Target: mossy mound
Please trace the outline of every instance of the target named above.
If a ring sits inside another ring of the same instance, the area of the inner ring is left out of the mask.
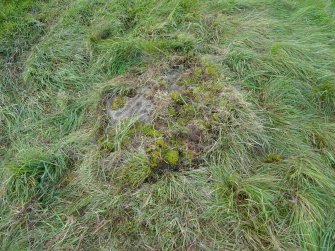
[[[113,88],[104,98],[109,123],[100,141],[107,155],[121,154],[124,159],[121,166],[140,165],[131,161],[133,155],[141,154],[146,166],[146,176],[142,181],[155,180],[161,175],[169,171],[183,171],[198,168],[215,146],[217,140],[221,137],[223,125],[230,126],[237,110],[248,105],[239,100],[235,93],[227,88],[217,69],[211,64],[200,59],[188,58],[179,58],[167,63],[161,63],[143,73],[130,73],[113,80]],[[129,93],[133,93],[134,97],[129,97]],[[110,166],[114,162],[108,162]]]

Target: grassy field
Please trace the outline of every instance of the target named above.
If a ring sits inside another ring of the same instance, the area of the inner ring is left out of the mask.
[[[0,250],[312,250],[335,251],[335,0],[29,0],[1,0],[0,5]],[[141,116],[125,116],[132,103],[137,103],[131,108],[143,111]]]

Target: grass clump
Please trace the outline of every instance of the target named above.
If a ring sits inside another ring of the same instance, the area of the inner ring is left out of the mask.
[[[325,109],[332,109],[334,108],[335,100],[335,84],[331,83],[323,83],[313,89],[314,94],[318,102],[320,102],[321,107]]]
[[[57,184],[67,171],[68,169],[68,161],[60,154],[44,154],[39,150],[33,150],[15,157],[16,160],[11,163],[6,164],[5,167],[9,173],[9,177],[7,185],[7,195],[12,199],[17,200],[28,200],[34,196],[39,196],[51,192],[47,190],[54,184]]]

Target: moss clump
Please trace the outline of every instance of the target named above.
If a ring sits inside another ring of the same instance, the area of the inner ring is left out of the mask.
[[[170,93],[170,97],[173,101],[174,102],[177,104],[181,105],[185,103],[184,99],[181,93],[177,91],[173,91]]]
[[[154,170],[158,167],[160,162],[161,162],[161,153],[160,149],[149,149],[147,152],[149,160],[150,167],[153,171]]]
[[[140,129],[140,130],[144,135],[154,137],[159,137],[161,135],[159,131],[154,128],[153,125],[145,124],[147,125],[142,125]]]
[[[166,143],[163,138],[158,138],[154,143],[154,144],[147,148],[146,151],[150,163],[150,167],[153,169],[154,169],[158,166],[162,159],[162,152],[168,147]]]
[[[191,86],[193,87],[208,81],[218,78],[220,74],[218,70],[214,65],[209,63],[204,63],[206,64],[199,64],[193,68],[189,69],[189,71],[180,79],[179,84],[185,86]]]
[[[172,166],[176,166],[179,161],[180,157],[179,151],[172,148],[169,145],[163,138],[158,138],[152,146],[147,149],[147,151],[146,151],[150,161],[150,165],[152,169],[153,169],[157,168],[160,164],[165,162],[166,163]]]
[[[177,165],[177,164],[179,160],[179,152],[176,150],[167,150],[164,154],[164,159],[168,164],[173,166]]]
[[[111,109],[114,110],[120,109],[121,108],[125,105],[126,101],[125,97],[121,96],[117,97],[113,100],[113,101],[111,105]]]
[[[285,159],[284,158],[281,154],[276,153],[272,153],[268,155],[265,160],[266,163],[272,163],[279,162]]]
[[[156,140],[156,146],[160,148],[165,149],[168,147],[167,143],[165,142],[163,138],[160,138]]]
[[[151,97],[159,106],[160,112],[156,118],[149,123],[141,121],[137,121],[132,129],[127,133],[126,144],[129,140],[132,147],[126,150],[131,150],[137,147],[144,147],[144,154],[148,161],[147,166],[151,171],[149,179],[155,179],[167,171],[176,171],[197,168],[203,159],[201,157],[204,148],[209,145],[218,133],[218,128],[224,118],[222,114],[221,102],[222,82],[215,81],[213,77],[216,73],[216,69],[209,64],[192,63],[179,68],[180,75],[175,83],[179,85],[177,90],[175,89],[164,88],[164,102],[161,103],[161,95],[156,99],[153,94]],[[129,87],[125,87],[118,92],[111,105],[113,109],[118,109],[123,106],[128,99],[136,95],[136,90]],[[154,83],[149,81],[150,86],[144,91],[155,94],[161,89],[160,85],[165,86],[168,82]],[[140,140],[144,144],[138,144]],[[186,82],[191,85],[185,85]]]
[[[169,116],[171,116],[172,117],[177,115],[176,109],[172,106],[169,106],[167,109]]]

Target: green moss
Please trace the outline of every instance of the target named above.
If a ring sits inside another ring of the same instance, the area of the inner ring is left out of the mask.
[[[169,115],[172,117],[177,115],[176,109],[172,106],[169,106],[167,109]]]
[[[220,121],[220,117],[218,113],[213,113],[212,118],[215,123],[218,123]]]
[[[205,69],[205,73],[207,77],[214,78],[215,78],[219,76],[219,73],[216,67],[215,66],[210,64],[211,65],[206,65]]]
[[[276,153],[272,153],[268,155],[265,160],[266,163],[272,163],[279,162],[285,159],[284,158],[281,154]]]
[[[161,161],[161,155],[160,150],[157,150],[157,149],[150,152],[149,157],[150,165],[151,169],[155,169],[157,166],[158,168],[158,166]]]
[[[185,103],[184,99],[181,93],[177,91],[173,91],[170,93],[170,97],[174,103],[175,102],[177,104],[181,105]]]
[[[156,146],[163,149],[167,148],[167,144],[164,140],[163,138],[160,138],[156,140]]]
[[[157,137],[161,135],[159,131],[155,129],[154,129],[153,125],[147,124],[145,125],[143,125],[140,129],[143,134],[149,136],[153,137]]]
[[[194,67],[190,73],[190,74],[185,75],[180,81],[180,85],[190,86],[194,87],[202,84],[205,82],[209,82],[208,81],[219,77],[219,72],[217,68],[215,65],[208,63],[204,64],[199,64],[198,66]],[[208,83],[205,85],[209,87]]]
[[[167,150],[164,154],[164,160],[169,164],[173,166],[174,166],[178,163],[179,159],[179,152],[176,150]]]
[[[158,138],[154,143],[154,144],[147,148],[146,151],[150,163],[150,167],[153,169],[155,169],[159,164],[162,160],[162,153],[166,148],[167,150],[168,146],[166,142],[165,142],[163,138]]]
[[[169,144],[162,138],[158,138],[152,146],[148,148],[146,152],[150,161],[150,164],[151,168],[155,168],[159,166],[160,163],[165,162],[172,166],[174,166],[178,163],[180,159],[180,155],[178,150],[176,150],[169,146]]]
[[[125,105],[126,101],[125,97],[121,96],[117,97],[113,100],[113,101],[111,105],[111,109],[116,110],[121,108]]]

